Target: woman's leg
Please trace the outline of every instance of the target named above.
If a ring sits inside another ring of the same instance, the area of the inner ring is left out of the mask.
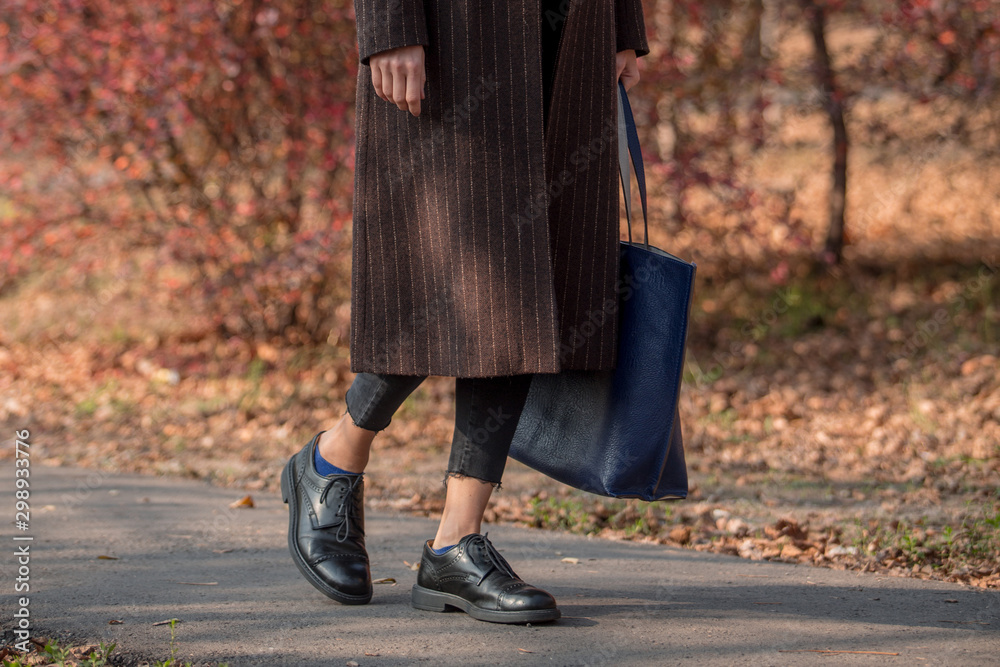
[[[531,374],[491,378],[456,378],[456,421],[448,467],[445,478],[447,489],[445,507],[434,543],[435,549],[455,544],[465,535],[480,532],[483,515],[494,487],[499,487],[513,436],[527,397]]]
[[[317,446],[322,457],[333,465],[350,472],[363,472],[368,462],[372,442],[376,434],[388,426],[393,415],[405,399],[419,386],[426,376],[417,376],[359,373],[355,378],[346,395],[347,410],[333,427],[323,433]]]
[[[367,462],[372,439],[376,432],[385,428],[399,406],[424,378],[419,376],[378,375],[362,373],[357,375],[347,394],[348,419],[343,417],[332,430],[318,433],[297,453],[290,458],[281,475],[282,498],[289,506],[289,549],[294,562],[309,582],[328,597],[346,604],[366,604],[372,597],[372,583],[364,530],[364,481],[362,473]]]
[[[499,487],[513,435],[527,396],[531,374],[491,378],[456,378],[456,424],[446,480],[447,493],[444,511],[434,543],[435,549],[454,544],[464,535],[480,532],[482,517],[494,487]],[[554,81],[556,57],[566,17],[563,0],[541,0],[541,33],[543,92],[543,116],[546,126]]]
[[[478,620],[507,623],[551,621],[561,617],[555,598],[549,593],[522,580],[487,537],[480,532],[483,513],[494,486],[499,487],[511,442],[527,397],[531,375],[521,375],[499,378],[458,379],[456,389],[456,425],[448,470],[446,474],[447,494],[445,508],[436,538],[425,542],[416,583],[411,590],[411,604],[418,609],[441,612],[451,608],[461,609]]]
[[[482,519],[494,487],[499,487],[513,435],[527,396],[531,374],[491,378],[456,378],[456,423],[445,482],[447,486],[446,501],[434,546],[438,548],[457,543],[464,535],[480,532]],[[347,411],[332,428],[322,434],[317,445],[320,454],[328,463],[350,472],[363,472],[369,460],[371,445],[376,433],[388,427],[394,412],[426,377],[361,373],[356,376],[346,395]]]

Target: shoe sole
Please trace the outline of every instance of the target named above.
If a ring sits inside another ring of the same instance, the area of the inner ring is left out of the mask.
[[[353,605],[366,604],[371,600],[372,592],[362,596],[346,594],[337,590],[318,577],[309,567],[300,551],[295,535],[298,524],[298,517],[296,504],[290,502],[292,490],[296,488],[296,481],[294,475],[294,456],[286,465],[281,476],[281,490],[283,502],[289,506],[289,518],[288,545],[293,561],[306,580],[318,590],[328,597],[343,604]]]
[[[478,620],[499,623],[522,623],[552,621],[560,618],[561,614],[558,608],[511,611],[489,610],[477,606],[457,595],[433,590],[414,584],[411,593],[411,603],[414,608],[430,611],[445,612],[449,606],[458,609]]]

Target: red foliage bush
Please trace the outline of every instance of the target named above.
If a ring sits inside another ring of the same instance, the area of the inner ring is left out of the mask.
[[[50,245],[87,233],[80,220],[113,226],[140,244],[158,247],[194,268],[197,278],[183,296],[199,301],[223,331],[258,336],[287,333],[290,326],[309,338],[323,338],[335,290],[343,291],[347,273],[345,222],[349,221],[353,170],[353,104],[357,63],[352,4],[343,0],[285,0],[239,1],[162,0],[134,3],[115,0],[7,0],[0,8],[0,185],[5,193],[0,260],[8,268],[0,278],[0,290],[38,260]]]

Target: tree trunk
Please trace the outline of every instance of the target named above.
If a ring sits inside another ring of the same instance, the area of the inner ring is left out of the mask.
[[[743,56],[747,66],[743,74],[753,87],[755,91],[751,112],[751,136],[754,149],[758,150],[764,147],[765,127],[763,112],[765,107],[764,92],[764,87],[767,65],[762,42],[762,36],[764,9],[763,0],[750,0],[748,12],[748,16],[743,39]]]
[[[808,20],[814,43],[816,73],[823,96],[825,107],[834,132],[834,142],[833,183],[830,197],[829,226],[824,251],[824,260],[837,264],[841,261],[844,242],[847,175],[848,138],[844,116],[843,95],[838,91],[825,36],[826,16],[825,8],[813,0],[802,0],[803,9]]]

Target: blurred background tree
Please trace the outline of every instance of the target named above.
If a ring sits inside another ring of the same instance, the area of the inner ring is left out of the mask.
[[[645,146],[656,148],[647,159],[659,163],[668,196],[664,204],[676,229],[696,225],[709,216],[732,216],[735,228],[757,245],[764,229],[786,228],[778,254],[799,250],[818,253],[825,262],[840,262],[845,239],[851,239],[855,221],[845,223],[849,135],[845,118],[859,102],[866,107],[854,130],[867,145],[904,141],[918,153],[922,143],[951,139],[987,151],[997,146],[1000,133],[1000,6],[992,2],[891,2],[879,0],[803,0],[797,4],[767,0],[660,0],[647,3],[647,25],[654,37],[653,51],[643,70],[642,98],[648,102],[644,126],[651,135]],[[758,153],[794,116],[805,117],[818,112],[826,115],[831,173],[827,224],[822,242],[810,237],[793,211],[798,194],[784,182],[775,187],[762,186]],[[897,109],[871,108],[890,98],[899,106],[948,109],[936,123],[922,123],[923,135],[897,131],[890,122]],[[829,33],[836,30],[836,49],[831,47]],[[757,216],[770,211],[765,221]]]

